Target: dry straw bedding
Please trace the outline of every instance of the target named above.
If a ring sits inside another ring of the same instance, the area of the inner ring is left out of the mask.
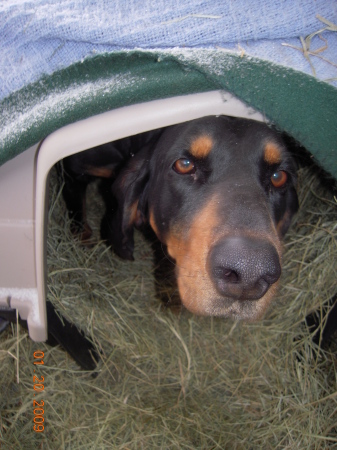
[[[0,335],[1,411],[0,434],[2,449],[171,449],[316,449],[337,448],[337,345],[333,344],[325,351],[316,352],[303,321],[308,311],[322,306],[336,291],[337,259],[337,201],[332,192],[324,189],[315,173],[309,169],[300,169],[299,189],[301,209],[286,239],[282,288],[264,320],[258,323],[237,323],[230,320],[196,317],[183,310],[166,308],[157,296],[158,289],[168,297],[176,295],[167,280],[155,281],[152,248],[139,232],[136,236],[135,263],[123,262],[101,243],[85,249],[69,235],[64,205],[55,175],[51,188],[48,247],[48,297],[62,314],[83,329],[103,354],[97,376],[80,370],[74,361],[60,348],[32,342],[25,331],[13,326]],[[37,434],[33,429],[33,353],[36,349],[45,352],[44,365],[39,367],[39,374],[44,376],[45,390],[34,398],[45,400],[45,431]],[[91,186],[91,201],[94,211],[90,220],[97,233],[102,205]]]

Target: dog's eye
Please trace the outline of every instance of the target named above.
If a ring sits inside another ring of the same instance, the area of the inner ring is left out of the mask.
[[[194,162],[187,158],[181,158],[176,161],[173,165],[173,169],[179,174],[184,174],[182,175],[189,174],[194,174],[195,172],[195,167]]]
[[[271,180],[272,184],[275,188],[279,188],[283,187],[286,183],[288,178],[288,176],[286,172],[281,170],[281,171],[276,172],[272,175]]]

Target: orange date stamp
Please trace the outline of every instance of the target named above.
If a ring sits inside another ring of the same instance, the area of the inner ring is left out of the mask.
[[[44,400],[40,400],[38,401],[34,399],[33,404],[34,419],[33,420],[34,424],[33,428],[35,432],[39,432],[39,433],[44,431],[44,411],[45,413],[44,406]],[[38,392],[42,392],[44,389],[44,376],[38,376],[34,374],[33,377],[33,385],[34,391]],[[34,351],[34,366],[44,365],[43,357],[44,359],[44,352],[40,351]],[[35,374],[35,368],[34,371]],[[34,395],[35,397],[35,392]]]

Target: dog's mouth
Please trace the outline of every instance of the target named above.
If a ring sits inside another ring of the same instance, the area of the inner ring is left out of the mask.
[[[193,277],[188,276],[188,283],[186,283],[186,275],[177,268],[177,279],[181,301],[185,308],[194,314],[198,315],[211,316],[230,318],[237,320],[254,321],[261,319],[266,311],[269,305],[275,296],[278,286],[278,281],[271,285],[264,295],[257,299],[253,299],[245,297],[235,298],[227,296],[221,296],[214,288],[212,281],[207,277],[203,278],[198,276],[193,280]]]
[[[218,317],[231,318],[236,320],[253,321],[260,320],[263,316],[268,308],[276,293],[278,285],[276,282],[274,285],[270,287],[266,294],[258,300],[241,299],[241,300],[225,297],[215,297],[210,299],[205,306],[205,310],[203,315],[206,315]]]

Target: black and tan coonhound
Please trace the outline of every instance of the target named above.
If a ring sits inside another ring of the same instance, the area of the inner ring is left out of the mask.
[[[166,245],[168,254],[175,261],[177,282],[182,303],[190,311],[197,314],[255,320],[262,316],[275,294],[281,273],[282,249],[281,241],[298,207],[298,202],[295,187],[296,179],[294,162],[280,134],[266,124],[247,119],[221,116],[206,117],[112,142],[68,157],[63,160],[65,179],[64,196],[73,225],[73,231],[81,235],[83,241],[89,240],[91,232],[85,213],[85,195],[87,184],[95,177],[105,178],[110,183],[108,190],[109,204],[102,222],[101,235],[121,258],[133,259],[133,229],[148,222],[159,240]]]

